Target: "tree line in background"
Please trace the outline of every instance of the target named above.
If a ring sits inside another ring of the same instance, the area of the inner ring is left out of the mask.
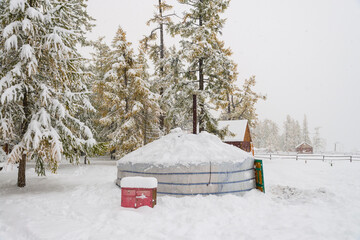
[[[315,152],[319,152],[324,151],[326,144],[324,139],[320,135],[320,127],[316,127],[312,133],[310,133],[307,118],[305,114],[301,127],[297,120],[295,120],[288,115],[287,115],[286,119],[283,124],[283,128],[281,130],[275,122],[267,119],[260,121],[257,125],[253,130],[253,139],[255,147],[261,149],[271,152],[281,151],[290,152],[294,152],[296,147],[302,143],[306,143],[310,144],[313,148]]]
[[[180,127],[186,130],[191,129],[192,121],[192,97],[196,94],[198,101],[197,106],[199,129],[223,136],[227,131],[217,127],[217,119],[210,111],[217,111],[221,113],[221,119],[248,119],[251,125],[255,125],[257,118],[254,106],[258,100],[266,97],[254,92],[255,76],[245,80],[241,87],[237,78],[237,66],[231,58],[231,51],[220,38],[225,21],[221,16],[228,7],[231,0],[177,0],[187,9],[181,16],[168,12],[173,7],[163,0],[157,0],[156,13],[147,23],[152,27],[145,38],[141,40],[138,49],[133,49],[132,44],[126,40],[126,31],[119,27],[110,47],[106,45],[103,38],[90,42],[85,37],[86,32],[91,30],[93,20],[86,10],[86,0],[69,0],[65,1],[53,0],[2,0],[0,4],[0,144],[10,144],[12,149],[8,157],[11,162],[19,163],[18,186],[25,186],[25,162],[31,159],[36,161],[36,172],[44,176],[46,164],[54,173],[63,155],[72,162],[78,162],[82,153],[90,155],[106,150],[117,151],[118,158],[168,133],[172,128]],[[93,59],[89,62],[79,54],[77,46],[94,46]],[[165,35],[179,40],[176,45],[167,45]],[[148,60],[150,60],[154,68],[149,68]]]

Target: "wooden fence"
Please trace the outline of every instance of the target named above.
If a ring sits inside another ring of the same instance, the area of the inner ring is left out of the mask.
[[[328,154],[330,155],[314,154],[263,154],[256,154],[255,152],[255,158],[258,159],[266,159],[270,160],[281,159],[290,159],[294,160],[313,161],[331,161],[329,162],[338,161],[350,161],[348,162],[359,161],[360,163],[360,155],[344,155],[338,154],[334,155]]]

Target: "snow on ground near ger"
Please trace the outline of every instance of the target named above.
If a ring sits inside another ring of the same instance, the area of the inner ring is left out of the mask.
[[[115,162],[94,160],[91,165],[74,166],[69,164],[62,164],[57,174],[50,174],[46,177],[37,177],[34,173],[33,164],[29,164],[27,172],[27,187],[20,189],[16,187],[16,171],[0,172],[0,240],[43,239],[246,239],[360,239],[360,209],[358,205],[360,201],[360,162],[335,163],[332,167],[326,162],[303,162],[291,160],[264,161],[266,195],[254,190],[241,197],[230,195],[223,196],[169,197],[160,197],[154,209],[143,207],[136,210],[121,208],[120,189],[115,186],[116,170]]]

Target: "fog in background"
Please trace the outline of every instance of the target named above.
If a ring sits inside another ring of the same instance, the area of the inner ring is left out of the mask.
[[[233,58],[238,65],[240,82],[252,75],[256,75],[257,83],[256,90],[267,95],[268,99],[257,105],[260,120],[267,118],[276,121],[281,129],[287,114],[302,123],[305,113],[309,122],[310,133],[314,133],[314,127],[321,127],[320,133],[326,140],[328,150],[334,150],[335,142],[339,151],[360,151],[360,0],[233,0],[224,16],[227,20],[222,36],[227,46],[233,50]],[[128,41],[133,42],[136,48],[138,42],[144,35],[149,33],[150,29],[145,23],[153,14],[157,0],[88,0],[89,12],[96,20],[96,26],[88,37],[93,40],[100,36],[106,36],[106,41],[109,45],[119,25],[127,32]],[[178,6],[175,0],[167,0],[169,4]]]

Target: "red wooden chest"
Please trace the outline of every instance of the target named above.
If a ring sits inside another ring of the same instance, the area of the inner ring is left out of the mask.
[[[138,188],[122,188],[121,191],[122,191],[121,206],[124,207],[133,208],[137,208],[142,206],[146,206],[153,207],[156,205],[156,188],[152,189]]]
[[[121,180],[121,191],[122,195],[121,200],[121,206],[129,208],[138,208],[142,206],[146,206],[153,207],[156,205],[157,185],[157,180],[153,178],[133,177],[126,177]]]

